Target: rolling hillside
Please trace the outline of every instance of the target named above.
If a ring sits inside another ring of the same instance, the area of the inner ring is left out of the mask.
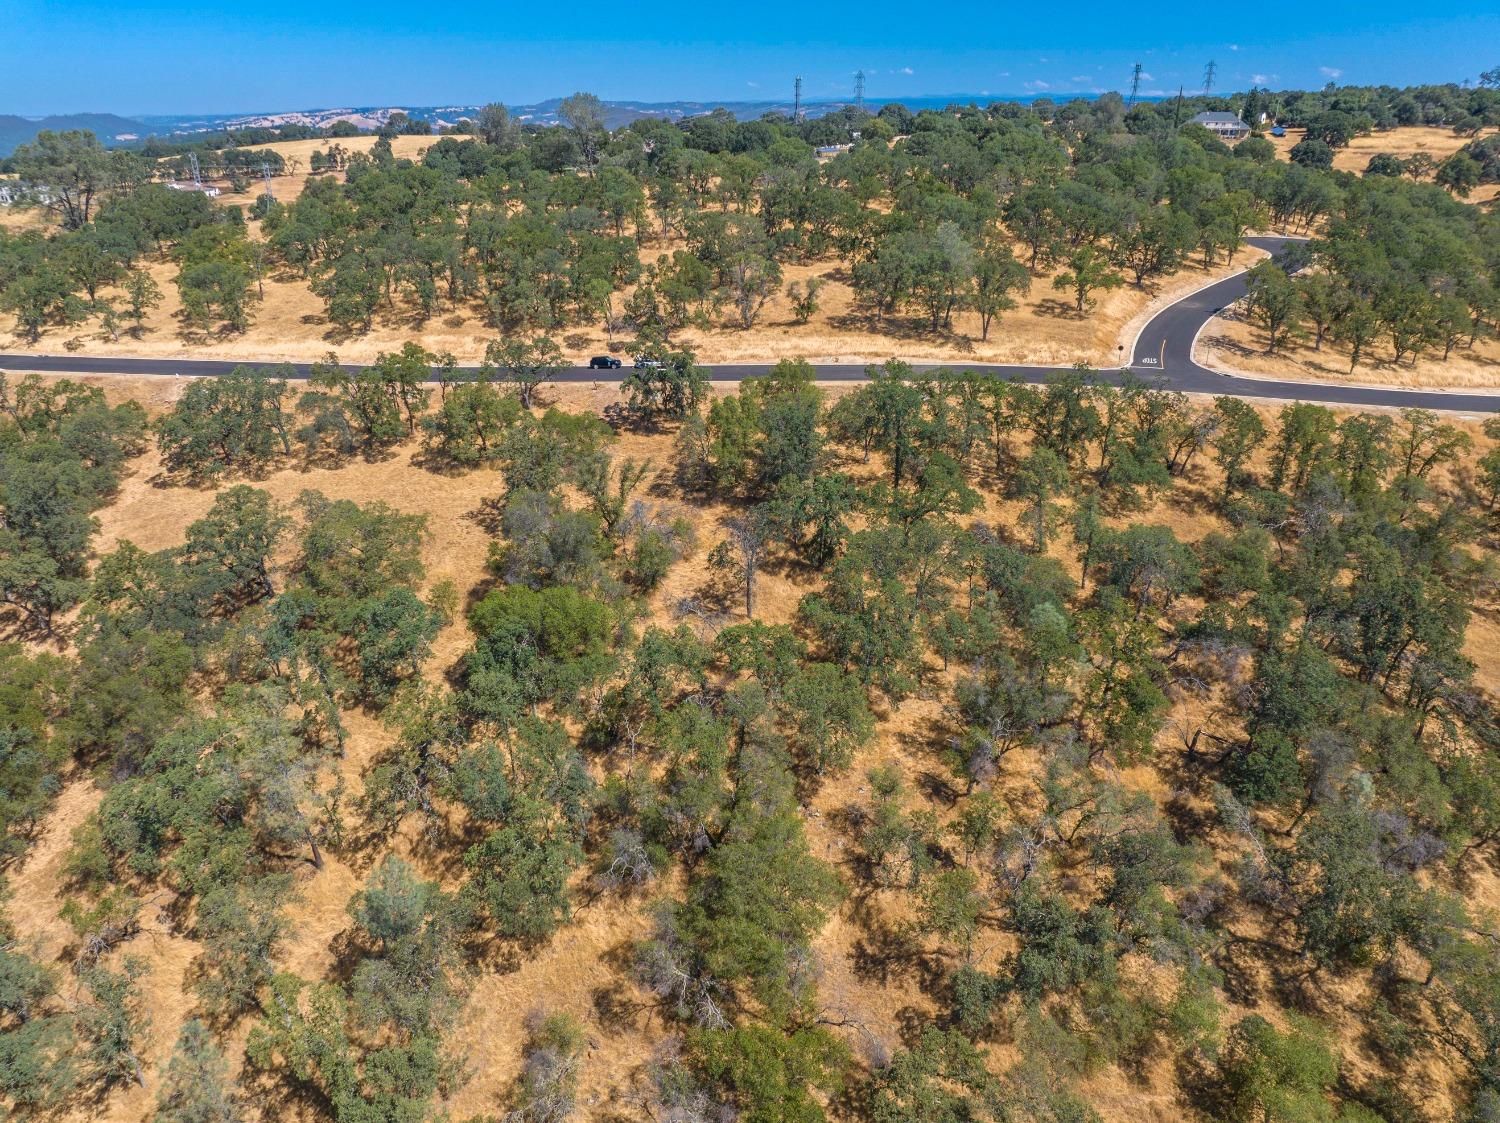
[[[40,131],[91,130],[107,146],[134,141],[149,132],[141,122],[109,113],[78,113],[47,116],[43,118],[30,118],[13,115],[0,114],[0,157],[9,155],[20,145],[30,142]]]

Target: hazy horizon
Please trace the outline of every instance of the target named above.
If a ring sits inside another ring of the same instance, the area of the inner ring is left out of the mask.
[[[446,108],[475,108],[485,103],[441,100],[431,102],[380,100],[369,102],[335,102],[207,111],[188,106],[166,112],[132,112],[107,105],[37,113],[17,113],[13,115],[38,122],[49,118],[94,114],[110,114],[147,124],[199,117],[207,119],[261,117],[301,113],[314,114],[343,111],[354,113],[370,110],[440,110]],[[1059,101],[1076,98],[1093,99],[1111,92],[1124,94],[1123,89],[1078,91],[1062,90],[1033,93],[1006,91],[958,91],[879,97],[867,95],[866,101],[875,106],[891,103],[922,108],[975,101],[1016,101],[1026,103],[1050,98]],[[774,96],[727,98],[685,96],[676,98],[647,99],[628,97],[604,97],[606,103],[646,107],[692,105],[733,107],[793,103],[790,91],[785,97]],[[494,99],[512,107],[526,108],[560,101],[576,91],[568,91],[529,101]],[[853,101],[852,91],[842,96],[803,97],[803,106],[835,106]],[[1176,96],[1176,90],[1164,95],[1140,93],[1139,101],[1159,101]],[[1227,96],[1245,91],[1215,90],[1215,96]],[[1195,90],[1186,90],[1186,96],[1195,97]]]

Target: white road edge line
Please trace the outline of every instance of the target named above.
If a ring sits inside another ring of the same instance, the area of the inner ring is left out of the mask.
[[[1163,313],[1211,287],[1241,276],[1248,272],[1250,266],[1226,276],[1207,281],[1201,285],[1179,296],[1148,317],[1137,330],[1128,351],[1128,366],[1134,367],[1135,354],[1144,331],[1157,318]],[[1310,241],[1310,236],[1273,235],[1254,235],[1253,237],[1282,239],[1286,241]],[[1189,353],[1191,358],[1192,350],[1196,348],[1196,334],[1193,345]],[[1267,261],[1274,257],[1274,251],[1268,253]],[[1204,326],[1214,318],[1211,314]]]

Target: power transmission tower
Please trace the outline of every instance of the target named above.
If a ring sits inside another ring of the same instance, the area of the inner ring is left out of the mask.
[[[862,69],[856,73],[855,79],[854,96],[855,108],[860,111],[864,111],[865,85],[865,75]]]
[[[189,156],[191,172],[195,188],[201,189],[202,185],[199,160],[196,152],[190,152]]]
[[[1143,70],[1143,66],[1140,62],[1136,62],[1133,67],[1130,93],[1127,108],[1132,107],[1137,100],[1140,82]]]
[[[793,118],[795,123],[801,120],[801,111],[800,107],[802,92],[802,80],[801,76],[796,76],[794,86],[794,113]]]
[[[1203,87],[1204,95],[1208,96],[1211,92],[1214,83],[1216,71],[1216,61],[1210,60],[1205,68],[1204,74]]]
[[[270,165],[268,161],[263,161],[261,168],[264,186],[263,197],[270,199],[274,199],[274,194],[272,186]]]

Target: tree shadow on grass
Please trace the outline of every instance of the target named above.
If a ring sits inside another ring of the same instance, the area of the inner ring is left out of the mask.
[[[827,324],[834,329],[897,342],[923,342],[950,346],[964,352],[973,351],[975,344],[973,338],[954,329],[941,327],[934,329],[926,318],[888,314],[880,316],[868,311],[856,309],[828,317]]]
[[[285,1068],[261,1069],[247,1061],[239,1078],[239,1083],[247,1101],[254,1103],[261,1117],[267,1119],[333,1118],[331,1106],[326,1096],[310,1081],[300,1081]]]
[[[1034,308],[1037,315],[1068,320],[1081,321],[1087,318],[1087,310],[1080,311],[1074,303],[1054,298],[1045,298],[1035,303]]]
[[[888,986],[895,982],[914,983],[926,994],[935,994],[944,984],[946,973],[941,957],[926,949],[909,926],[891,922],[877,906],[872,897],[852,901],[849,910],[850,918],[863,932],[852,944],[849,955],[854,974],[863,982]]]

